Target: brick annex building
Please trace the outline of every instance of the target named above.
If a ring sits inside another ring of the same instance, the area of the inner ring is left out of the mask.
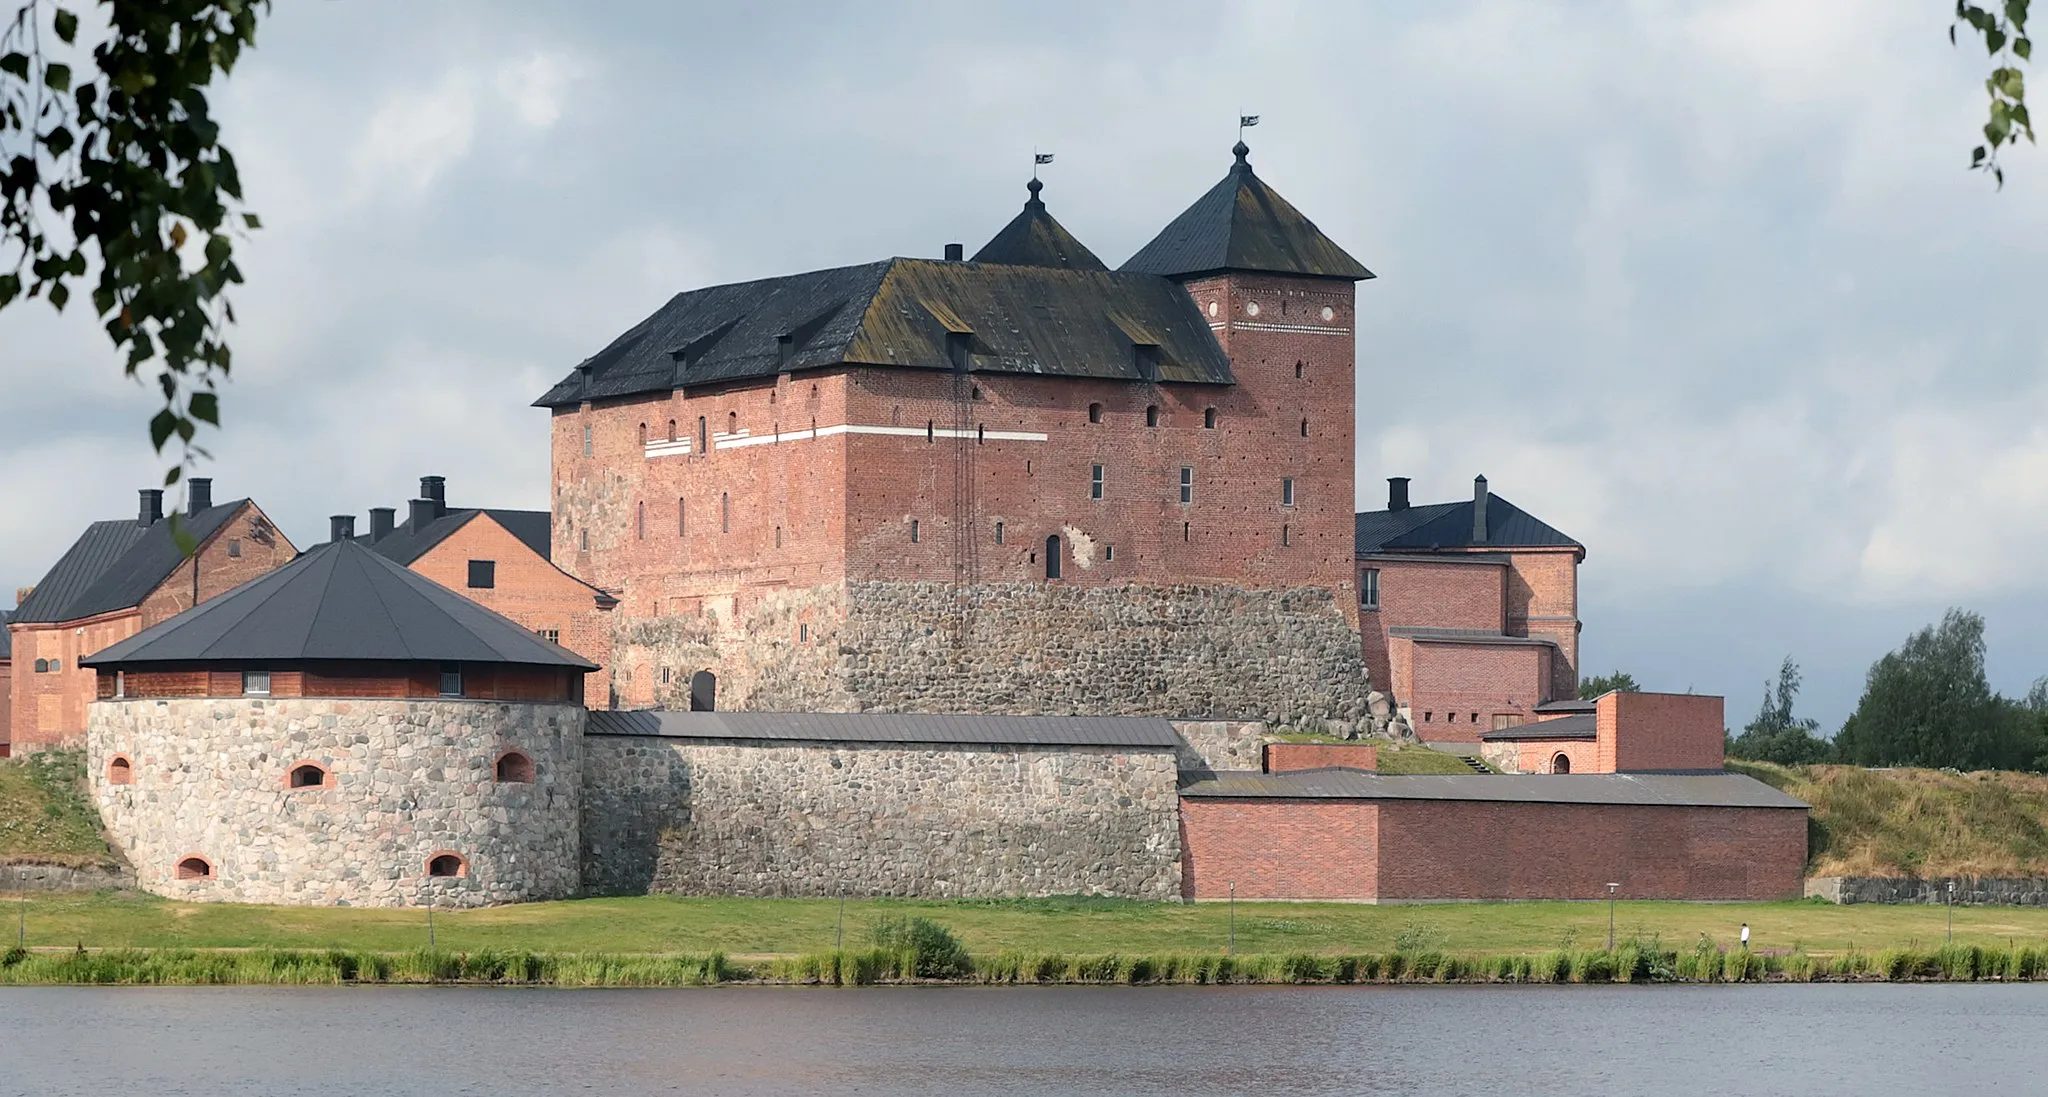
[[[1295,725],[1367,719],[1370,684],[1361,659],[1354,520],[1355,283],[1373,275],[1258,177],[1241,142],[1226,176],[1114,271],[1051,217],[1033,180],[1024,209],[969,260],[952,244],[945,260],[902,258],[682,293],[578,367],[536,401],[552,412],[553,561],[621,602],[610,662],[621,707],[1217,715]]]

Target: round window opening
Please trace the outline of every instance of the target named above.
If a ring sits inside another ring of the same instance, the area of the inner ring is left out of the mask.
[[[1257,317],[1260,313],[1260,306],[1255,302],[1247,302],[1245,306],[1245,312],[1247,316]]]
[[[466,862],[458,855],[451,853],[441,853],[428,860],[427,869],[429,877],[453,878],[466,876],[467,870]]]
[[[1320,316],[1326,323],[1335,319],[1335,309],[1329,306],[1325,306],[1321,309]]]
[[[1219,306],[1218,302],[1212,300],[1208,305],[1207,309],[1209,316],[1214,317],[1218,315],[1219,311]]]

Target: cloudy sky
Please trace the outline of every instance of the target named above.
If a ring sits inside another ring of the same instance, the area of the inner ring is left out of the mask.
[[[1223,174],[1240,111],[1264,117],[1249,139],[1260,173],[1381,277],[1360,287],[1359,502],[1381,506],[1384,476],[1413,476],[1419,500],[1459,498],[1482,471],[1499,493],[1587,543],[1581,598],[1588,669],[1627,668],[1649,687],[1726,693],[1738,728],[1783,655],[1806,667],[1805,707],[1831,730],[1853,706],[1867,664],[1953,604],[1987,616],[1994,684],[2012,694],[2048,669],[2048,331],[2039,320],[2048,271],[2048,151],[2013,152],[2005,191],[1960,168],[1984,111],[1982,50],[1949,48],[1943,0],[1572,4],[1484,2],[1418,5],[1034,2],[981,5],[526,4],[282,2],[216,104],[264,230],[244,245],[235,372],[210,468],[218,497],[254,496],[302,546],[325,539],[325,515],[403,503],[421,473],[444,474],[457,505],[546,506],[545,414],[525,405],[571,366],[683,288],[982,243],[1016,211],[1034,147],[1056,152],[1045,197],[1066,226],[1114,265]],[[126,515],[161,467],[144,440],[150,394],[127,381],[91,317],[37,306],[0,313],[1,447],[9,517],[0,529],[0,584],[31,584],[88,520]]]

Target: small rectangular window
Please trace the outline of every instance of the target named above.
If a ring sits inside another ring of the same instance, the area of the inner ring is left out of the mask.
[[[468,561],[467,587],[474,589],[492,589],[495,585],[495,562],[491,560],[477,560],[473,559]]]
[[[1105,562],[1110,562],[1114,560],[1114,550],[1113,545],[1104,545],[1104,558]]]
[[[1295,505],[1295,482],[1293,478],[1282,478],[1281,503],[1282,507],[1291,507]]]
[[[242,554],[242,548],[240,539],[230,539],[227,544],[227,556],[231,558],[240,558]]]
[[[1379,609],[1379,571],[1375,569],[1366,569],[1361,572],[1359,584],[1359,597],[1361,609]]]
[[[994,542],[999,545],[1004,544],[1005,530],[1004,523],[998,520],[994,525]]]
[[[1091,482],[1090,495],[1091,499],[1099,500],[1103,498],[1104,480],[1104,466],[1099,464],[1091,465]]]
[[[439,695],[445,697],[462,697],[464,692],[463,673],[459,664],[442,664],[439,676]]]
[[[550,643],[558,644],[560,637],[559,630],[555,629],[540,629],[535,631],[541,638]]]
[[[1181,504],[1191,504],[1193,499],[1194,469],[1189,466],[1181,466],[1180,473],[1179,496]]]
[[[125,680],[125,671],[117,671],[115,677],[115,697],[118,699],[126,697]]]
[[[268,696],[271,692],[271,676],[269,670],[251,670],[243,672],[243,694],[247,696]]]

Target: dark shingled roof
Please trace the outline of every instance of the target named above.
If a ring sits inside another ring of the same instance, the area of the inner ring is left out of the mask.
[[[94,522],[48,572],[11,616],[16,623],[48,623],[77,620],[137,606],[183,563],[187,556],[174,538],[169,517],[144,527],[132,519]],[[194,516],[181,516],[179,522],[197,544],[217,533],[249,500],[241,499],[209,508]],[[266,525],[257,536],[275,535]]]
[[[1255,175],[1248,161],[1248,148],[1241,142],[1235,147],[1236,161],[1227,175],[1121,266],[1120,270],[1186,278],[1226,271],[1262,272],[1335,278],[1356,281],[1376,277]]]
[[[1027,186],[1030,196],[1021,212],[1014,218],[972,257],[972,262],[981,263],[1047,267],[1092,271],[1107,271],[1107,266],[1051,216],[1039,196],[1043,184],[1034,177]]]
[[[1550,775],[1390,775],[1332,768],[1272,774],[1230,772],[1184,786],[1179,794],[1192,798],[1351,799],[1363,800],[1412,799],[1533,803],[1782,808],[1805,809],[1809,805],[1746,775],[1730,773],[1651,773]]]
[[[11,611],[0,611],[0,660],[11,660],[11,636],[6,627],[10,619]]]
[[[1509,741],[1567,739],[1592,739],[1597,737],[1597,716],[1593,713],[1580,713],[1558,718],[1527,723],[1516,727],[1481,732],[1479,739],[1486,741]]]
[[[1583,549],[1583,544],[1534,517],[1497,494],[1488,491],[1487,517],[1488,537],[1483,543],[1473,540],[1473,501],[1412,506],[1399,511],[1381,510],[1355,514],[1355,538],[1357,555],[1471,548],[1502,548],[1569,547]]]
[[[1447,628],[1420,626],[1397,626],[1387,629],[1388,635],[1426,642],[1456,643],[1510,646],[1558,646],[1555,641],[1547,637],[1512,636],[1483,629]]]
[[[351,541],[321,544],[289,564],[80,661],[84,665],[102,667],[216,662],[291,662],[321,660],[494,663],[598,669],[579,655],[539,637],[528,629]]]
[[[1175,748],[1182,742],[1169,721],[1164,718],[851,713],[792,713],[758,712],[592,711],[586,733],[596,735],[785,741]]]
[[[367,535],[356,537],[356,542],[399,564],[409,566],[480,513],[489,516],[544,559],[551,559],[551,514],[545,511],[522,511],[487,508],[449,509],[423,527],[416,529],[410,517],[380,540],[372,541]]]
[[[962,353],[969,372],[1219,384],[1235,383],[1229,361],[1191,298],[1177,283],[1150,274],[898,258],[874,263],[684,292],[590,358],[534,402],[537,407],[573,407],[578,403],[846,365],[946,371]]]
[[[1536,713],[1592,713],[1596,711],[1595,702],[1589,699],[1562,699],[1540,703],[1533,708]]]

